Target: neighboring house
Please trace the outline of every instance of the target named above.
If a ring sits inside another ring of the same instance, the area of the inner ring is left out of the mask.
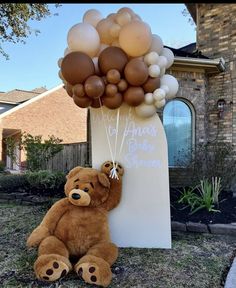
[[[77,107],[68,95],[62,85],[48,91],[36,89],[32,91],[15,90],[0,94],[0,105],[5,111],[0,116],[0,141],[3,145],[0,145],[0,157],[6,164],[7,168],[12,169],[19,169],[19,167],[13,163],[6,154],[6,148],[4,140],[6,137],[13,136],[17,139],[21,133],[25,132],[35,136],[38,135],[42,135],[43,139],[47,139],[50,134],[63,140],[63,144],[83,142],[87,142],[87,110]],[[18,162],[24,162],[25,160],[24,152],[19,150],[15,152],[18,156]],[[6,107],[6,101],[11,107]]]

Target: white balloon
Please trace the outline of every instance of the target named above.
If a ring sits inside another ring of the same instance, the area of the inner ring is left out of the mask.
[[[86,23],[90,24],[95,27],[96,27],[98,23],[103,17],[102,15],[98,10],[94,9],[92,9],[88,10],[84,15],[83,18],[83,22]]]
[[[166,103],[166,101],[167,100],[163,99],[159,101],[156,101],[154,104],[157,109],[159,109],[163,107]]]
[[[144,57],[144,61],[148,66],[153,64],[157,64],[157,63],[159,56],[156,52],[152,51],[154,52],[151,52],[145,55]]]
[[[158,65],[154,64],[152,66],[151,64],[148,68],[148,70],[149,76],[154,78],[159,76],[160,74],[160,69]]]
[[[145,96],[145,102],[148,106],[149,105],[153,104],[154,100],[153,95],[153,93],[146,93]]]
[[[93,59],[92,57],[92,60],[94,64],[95,68],[95,72],[96,74],[100,74],[100,72],[98,64],[98,57],[94,57]]]
[[[166,98],[168,99],[171,99],[175,97],[178,91],[179,87],[179,85],[177,79],[171,75],[167,74],[164,74],[160,79],[160,86],[164,85],[168,86],[169,90],[170,91],[166,94]]]
[[[65,56],[72,52],[68,47],[64,50],[64,56]]]
[[[163,100],[166,96],[166,94],[165,90],[164,90],[160,88],[156,88],[158,89],[154,90],[153,95],[153,97],[155,101],[159,101]]]
[[[166,68],[164,67],[160,69],[160,75],[158,76],[163,76],[165,74],[166,70]]]
[[[70,50],[74,51],[78,51],[86,53],[89,57],[94,57],[98,51],[100,46],[100,39],[99,35],[97,31],[91,24],[85,23],[81,23],[74,25],[69,31],[67,36],[67,40],[68,44]]]
[[[63,60],[63,58],[59,58],[57,63],[59,68],[61,67],[61,64]]]
[[[157,63],[157,65],[161,68],[159,69],[163,68],[166,68],[168,64],[168,61],[166,57],[164,56],[159,56]]]
[[[164,90],[166,94],[169,92],[169,87],[166,85],[162,85],[160,88]]]
[[[158,53],[160,55],[163,49],[163,43],[161,38],[159,38],[161,37],[155,34],[152,34],[152,41],[151,46],[149,50],[151,52],[153,51]]]
[[[174,56],[173,52],[169,49],[164,47],[162,51],[161,56],[165,56],[167,60],[167,65],[166,67],[167,69],[172,66],[172,65],[174,61]]]
[[[142,118],[148,118],[152,116],[156,113],[156,107],[153,105],[148,105],[144,103],[140,104],[142,105],[137,106],[134,108],[137,115]]]

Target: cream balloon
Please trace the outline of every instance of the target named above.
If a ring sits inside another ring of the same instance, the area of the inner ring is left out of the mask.
[[[148,68],[148,72],[150,77],[155,78],[159,76],[160,74],[160,69],[158,65],[154,64],[155,65],[150,65]]]
[[[168,61],[166,57],[164,56],[159,56],[157,63],[157,65],[161,68],[159,69],[163,68],[166,68],[168,64]]]
[[[153,64],[157,64],[157,63],[159,56],[156,52],[151,52],[147,54],[144,56],[144,61],[148,66]]]
[[[114,38],[118,38],[119,37],[120,29],[121,31],[121,26],[118,24],[114,23],[114,25],[113,23],[109,29],[109,32],[112,37]]]
[[[128,12],[124,12],[122,13],[118,13],[115,20],[120,26],[123,26],[128,23],[131,22],[131,16]]]
[[[102,14],[98,10],[94,9],[92,9],[88,10],[84,15],[83,18],[83,22],[86,23],[90,24],[95,27],[96,27],[99,21],[103,18]]]
[[[108,15],[107,18],[113,21],[115,21],[117,13],[116,15],[116,13],[112,13]]]
[[[160,76],[163,76],[165,74],[166,70],[166,68],[164,67],[160,69]]]
[[[164,90],[166,94],[169,92],[169,87],[166,85],[162,85],[160,88]]]
[[[120,48],[120,45],[118,41],[113,41],[115,42],[112,42],[111,46],[118,47]]]
[[[123,7],[118,10],[117,14],[121,14],[125,12],[129,13],[131,17],[132,16],[135,16],[135,14],[133,10],[131,8],[127,7]]]
[[[167,60],[167,64],[166,69],[170,68],[172,65],[174,61],[174,56],[173,52],[169,49],[164,47],[162,51],[161,56],[165,56]]]
[[[161,37],[155,34],[152,34],[152,42],[150,47],[149,52],[153,52],[152,51],[156,52],[160,55],[162,51],[164,46],[163,45],[162,39],[160,38]]]
[[[136,21],[132,21],[121,28],[119,36],[119,42],[121,47],[128,55],[132,57],[136,57],[144,55],[149,49],[151,45],[152,37],[151,30],[149,26],[149,25],[144,22]]]
[[[97,31],[91,24],[85,23],[80,23],[75,25],[69,30],[67,38],[68,45],[70,50],[75,51],[83,52],[89,56],[94,57],[98,51],[100,46],[100,39],[99,35]]]
[[[146,93],[145,96],[145,102],[148,106],[149,105],[153,104],[154,100],[153,95],[153,93]]]
[[[159,101],[156,101],[154,104],[157,109],[159,109],[165,106],[166,102],[166,101],[167,100],[163,99]]]
[[[164,89],[159,88],[155,90],[154,89],[153,96],[153,97],[155,101],[159,101],[163,100],[166,96],[166,93]]]
[[[110,34],[110,29],[114,22],[111,18],[104,18],[106,19],[102,19],[97,25],[96,28],[100,37],[101,44],[102,43],[109,45],[115,40]]]
[[[142,103],[142,104],[134,108],[135,111],[138,116],[142,118],[147,118],[151,117],[156,114],[156,107],[153,105],[148,105],[144,103]]]
[[[167,74],[165,74],[160,78],[160,82],[161,86],[164,85],[168,86],[170,92],[166,93],[166,97],[167,99],[171,99],[175,97],[178,91],[179,87],[179,85],[177,79],[171,75]]]
[[[61,67],[61,64],[63,60],[63,58],[59,58],[57,63],[59,68]]]
[[[64,56],[65,56],[72,52],[68,47],[64,50]]]

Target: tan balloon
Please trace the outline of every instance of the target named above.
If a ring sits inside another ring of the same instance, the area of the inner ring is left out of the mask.
[[[78,97],[74,95],[73,94],[73,99],[75,104],[80,107],[82,108],[86,108],[90,106],[92,102],[92,99],[91,99],[87,97]]]
[[[123,101],[122,96],[122,94],[121,93],[117,93],[112,97],[103,97],[103,103],[107,108],[112,109],[116,109],[120,107]]]
[[[84,86],[81,84],[77,84],[75,85],[74,85],[72,89],[73,93],[73,95],[75,95],[77,97],[84,97],[85,95]]]
[[[108,15],[107,18],[113,21],[115,21],[117,13],[116,15],[116,13],[112,13]]]
[[[133,107],[135,107],[139,105],[143,102],[145,98],[144,94],[144,90],[140,87],[129,87],[124,93],[124,101],[129,105]]]
[[[106,97],[113,97],[118,91],[118,89],[116,85],[112,84],[108,84],[105,89],[105,93]]]
[[[121,92],[125,92],[123,91],[127,90],[128,86],[128,84],[126,80],[122,79],[121,79],[119,83],[117,84],[118,90]]]
[[[108,71],[106,77],[107,77],[107,81],[112,84],[117,84],[120,80],[121,76],[119,71],[116,69],[112,69]]]
[[[118,38],[121,28],[122,27],[118,24],[114,23],[115,24],[112,24],[109,30],[110,35],[114,38]]]
[[[113,42],[112,42],[111,46],[115,47],[119,47],[120,49],[120,45],[118,40]]]
[[[106,19],[102,19],[97,25],[96,28],[100,37],[101,44],[102,43],[110,45],[114,40],[114,36],[113,38],[110,34],[110,29],[114,23],[111,19],[107,18]]]
[[[129,83],[130,84],[134,86],[139,86],[145,83],[148,77],[148,66],[141,60],[137,58],[133,58],[135,59],[130,60],[125,67],[124,73],[125,77],[125,78]]]
[[[118,13],[115,20],[120,26],[123,26],[128,23],[131,22],[131,17],[130,13],[126,12],[121,12],[123,13]]]
[[[96,27],[98,23],[103,17],[102,15],[98,10],[94,9],[91,9],[89,10],[85,13],[83,17],[83,21],[84,23],[88,23],[95,27]]]
[[[62,64],[63,57],[59,58],[57,63],[59,68],[61,67],[61,62]]]
[[[65,88],[66,90],[68,95],[71,97],[73,96],[73,89],[72,91],[73,86],[68,83],[65,84]]]
[[[125,12],[130,14],[132,16],[136,15],[135,14],[133,10],[131,8],[127,7],[123,7],[119,9],[117,13],[117,14],[121,14]]]
[[[135,20],[123,26],[120,31],[119,38],[119,42],[121,47],[129,56],[136,57],[144,55],[149,49],[151,45],[152,39],[151,29],[150,28],[148,24]]]
[[[160,87],[160,77],[153,78],[149,77],[145,83],[142,85],[144,86],[142,86],[146,94],[147,93],[151,93],[155,90]]]
[[[97,98],[102,96],[105,90],[105,86],[103,81],[102,78],[95,75],[93,75],[86,79],[84,86],[85,92],[90,98]]]

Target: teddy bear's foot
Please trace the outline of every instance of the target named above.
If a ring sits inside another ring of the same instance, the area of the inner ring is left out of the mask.
[[[88,255],[81,258],[81,259],[75,266],[75,270],[79,277],[80,277],[86,282],[90,284],[94,284],[106,287],[110,284],[112,277],[112,275],[110,267],[108,263],[104,260],[95,256]]]
[[[68,274],[68,273],[71,268],[71,266],[69,262],[65,257],[58,255],[57,254],[55,258],[52,254],[50,255],[42,255],[36,260],[35,265],[35,272],[38,279],[46,281],[54,281]]]

